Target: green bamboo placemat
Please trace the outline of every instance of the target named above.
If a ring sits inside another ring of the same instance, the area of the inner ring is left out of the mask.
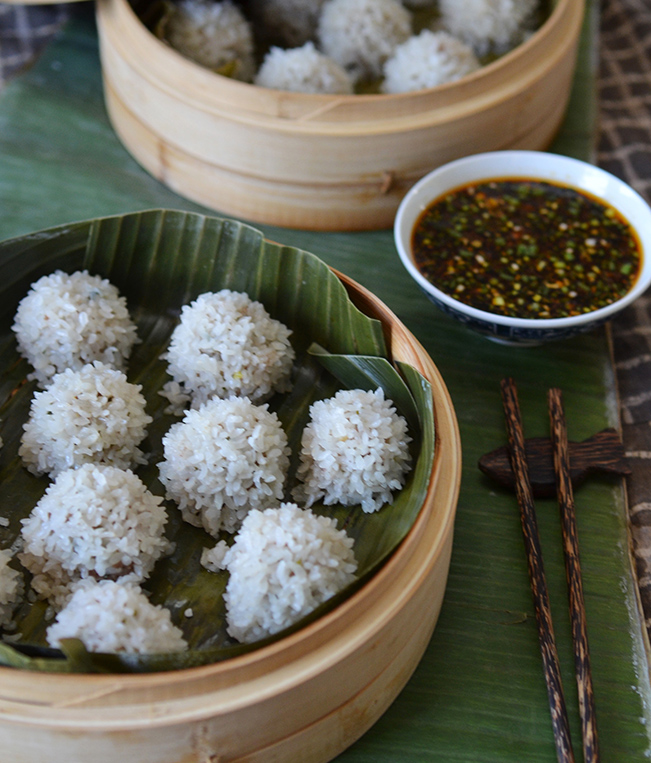
[[[371,289],[393,309],[422,342],[438,366],[450,390],[461,428],[464,464],[449,582],[439,622],[425,656],[408,685],[382,719],[339,759],[344,763],[394,763],[398,761],[435,761],[443,763],[515,763],[555,761],[555,753],[515,496],[492,485],[476,468],[480,455],[506,442],[498,382],[508,374],[518,383],[527,437],[547,435],[546,391],[551,385],[563,388],[570,440],[582,440],[617,421],[617,401],[606,332],[528,350],[503,347],[472,334],[433,308],[399,265],[390,231],[323,234],[260,226],[272,239],[309,250]],[[63,34],[32,69],[11,84],[0,96],[0,235],[2,239],[70,221],[155,207],[206,211],[165,189],[132,160],[113,133],[104,110],[92,7],[82,5]],[[593,479],[575,493],[600,738],[604,763],[647,760],[650,754],[649,723],[650,691],[645,643],[629,554],[625,499],[622,487],[617,481]],[[537,506],[553,613],[577,760],[582,758],[558,512],[554,501],[538,501]],[[596,2],[586,20],[579,66],[568,117],[553,150],[591,159],[596,106],[594,99]]]

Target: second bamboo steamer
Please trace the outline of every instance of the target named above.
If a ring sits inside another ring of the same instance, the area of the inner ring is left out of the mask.
[[[550,144],[562,121],[570,95],[585,0],[558,0],[547,21],[527,42],[475,73],[453,83],[402,95],[312,95],[270,90],[226,78],[187,60],[148,31],[126,0],[98,0],[97,15],[106,104],[114,128],[128,150],[153,175],[177,193],[220,212],[260,223],[315,230],[358,230],[390,227],[401,198],[413,183],[436,166],[471,153],[508,148],[543,149]]]

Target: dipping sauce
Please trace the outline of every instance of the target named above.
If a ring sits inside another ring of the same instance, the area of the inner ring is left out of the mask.
[[[590,312],[616,301],[629,291],[637,279],[641,264],[640,244],[632,227],[615,209],[579,190],[566,186],[525,178],[499,178],[461,187],[435,200],[421,215],[414,228],[412,244],[415,263],[422,275],[443,292],[470,306],[493,313],[520,318],[561,318]]]

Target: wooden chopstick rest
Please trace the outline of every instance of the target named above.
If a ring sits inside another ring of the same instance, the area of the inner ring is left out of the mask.
[[[511,464],[515,478],[515,488],[520,511],[522,527],[543,664],[557,756],[559,763],[573,763],[574,757],[571,741],[567,712],[554,633],[533,497],[528,475],[523,428],[515,383],[511,378],[501,380],[501,388],[508,435]]]
[[[569,599],[576,677],[582,726],[582,737],[585,763],[599,763],[599,750],[587,633],[586,617],[582,583],[577,529],[566,427],[562,401],[562,392],[555,388],[549,390],[548,397],[551,433],[559,505],[560,511]]]
[[[607,428],[581,442],[568,442],[571,482],[574,489],[592,474],[597,473],[621,476],[632,473],[626,458],[624,447],[619,434],[614,428]],[[529,478],[534,497],[555,496],[557,491],[552,444],[551,439],[545,436],[525,439],[525,447]],[[510,489],[514,489],[514,476],[512,471],[507,447],[500,447],[482,456],[478,463],[479,469],[498,483]]]

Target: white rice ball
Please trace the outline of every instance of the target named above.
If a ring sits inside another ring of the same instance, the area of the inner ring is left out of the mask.
[[[457,80],[479,69],[480,64],[471,47],[444,31],[435,32],[424,30],[418,35],[411,38],[397,47],[384,66],[384,78],[382,89],[383,93],[392,94],[414,91],[433,87]]]
[[[11,624],[14,609],[22,597],[24,590],[24,582],[21,573],[10,566],[12,555],[9,550],[0,550],[0,627],[6,627]]]
[[[291,331],[281,322],[271,318],[261,303],[250,299],[246,294],[225,289],[215,293],[204,293],[189,305],[183,306],[180,322],[173,332],[168,350],[164,357],[168,362],[168,372],[173,378],[173,385],[166,385],[166,393],[173,403],[189,396],[195,408],[215,396],[224,398],[234,395],[248,398],[255,403],[264,402],[276,391],[287,392],[295,353],[289,341]]]
[[[315,402],[310,409],[311,419],[302,434],[300,464],[296,476],[305,483],[295,488],[295,500],[305,500],[307,507],[321,499],[325,505],[338,503],[346,506],[360,504],[364,512],[375,512],[385,503],[392,502],[392,491],[402,488],[411,463],[408,444],[411,440],[407,433],[407,422],[396,411],[391,400],[385,399],[383,389],[379,388],[374,392],[359,390],[341,390],[332,398]]]
[[[182,0],[175,5],[165,27],[165,35],[170,45],[183,55],[201,65],[218,72],[243,81],[251,81],[255,71],[253,34],[250,25],[238,7],[230,0],[222,0],[218,3],[211,0]]]
[[[255,78],[255,84],[263,87],[305,93],[340,94],[351,94],[353,90],[353,83],[347,72],[335,62],[318,51],[312,42],[307,42],[303,47],[286,50],[276,47],[271,48]]]
[[[90,276],[87,271],[79,271],[69,275],[60,270],[36,281],[18,306],[13,326],[20,353],[34,366],[34,373],[29,377],[36,379],[42,387],[46,386],[55,374],[70,368],[77,369],[97,359],[118,369],[123,368],[137,339],[136,330],[127,310],[125,298],[120,296],[116,287],[98,276]]]
[[[327,0],[322,9],[318,27],[318,39],[322,51],[349,72],[354,81],[381,77],[382,67],[387,58],[392,54],[396,46],[409,38],[412,34],[411,13],[397,0]]]
[[[146,427],[153,419],[145,413],[146,402],[140,391],[142,386],[129,383],[124,373],[96,361],[77,370],[70,369],[56,375],[46,390],[35,393],[20,445],[19,454],[29,471],[36,475],[48,473],[53,477],[65,469],[93,462],[110,464],[122,468],[146,462],[142,452],[137,446],[146,437]]]
[[[23,551],[19,556],[22,563],[34,576],[32,587],[43,598],[50,599],[57,607],[66,600],[74,583],[80,579],[93,578],[120,578],[138,583],[149,575],[157,559],[170,550],[170,544],[163,534],[168,517],[161,498],[152,494],[134,473],[110,466],[87,464],[60,473],[26,519],[22,520]]]
[[[286,435],[275,413],[269,412],[266,405],[256,406],[246,398],[233,397],[226,400],[215,398],[197,410],[189,410],[182,421],[172,426],[163,439],[164,461],[159,464],[160,478],[167,491],[167,497],[177,502],[185,520],[216,537],[220,531],[235,532],[243,519],[250,510],[267,506],[282,499],[290,453]]]
[[[66,605],[58,614],[54,623],[46,631],[47,642],[54,647],[60,646],[60,640],[67,638],[79,638],[89,652],[116,653],[123,652],[145,654],[185,651],[188,647],[180,629],[173,625],[169,610],[161,606],[152,604],[138,586],[105,580],[84,585],[77,589]]]
[[[522,42],[534,29],[536,12],[539,5],[538,0],[439,0],[442,24],[445,29],[471,46],[477,55],[481,56],[491,52],[499,54],[504,53]]]
[[[315,36],[319,16],[324,0],[252,0],[249,4],[249,10],[250,16],[264,39],[274,44],[289,48],[300,46]]]
[[[224,555],[222,565],[230,574],[224,597],[227,610],[227,632],[240,642],[250,643],[281,631],[301,619],[353,581],[357,567],[353,549],[353,540],[342,530],[338,530],[335,519],[315,515],[310,509],[304,510],[292,503],[283,503],[280,507],[253,511],[248,514],[233,544]]]

